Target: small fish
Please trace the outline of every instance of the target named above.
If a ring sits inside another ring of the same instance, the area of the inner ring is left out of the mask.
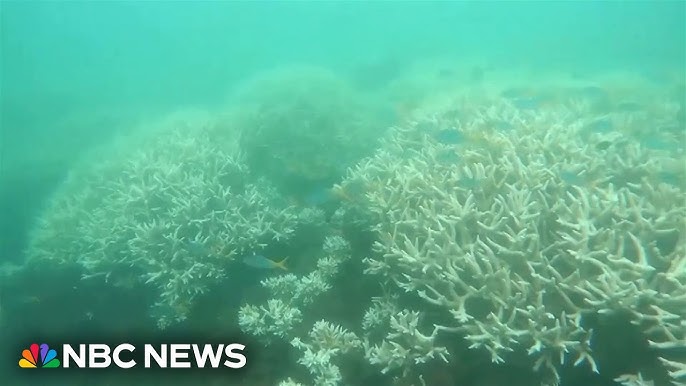
[[[283,270],[287,270],[287,267],[285,265],[285,261],[289,258],[285,258],[282,260],[277,262],[267,258],[261,255],[255,254],[243,257],[242,262],[251,267],[263,269],[273,269],[278,268]]]
[[[450,145],[454,145],[462,143],[465,139],[463,134],[459,131],[455,129],[444,129],[439,131],[433,136],[435,140],[443,144]]]
[[[596,144],[595,147],[598,150],[603,151],[608,149],[612,144],[612,142],[607,140],[605,140]]]

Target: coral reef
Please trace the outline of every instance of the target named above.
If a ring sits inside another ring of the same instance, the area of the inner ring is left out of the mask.
[[[151,312],[162,328],[186,318],[197,296],[205,292],[211,285],[224,279],[234,258],[262,248],[271,243],[282,243],[292,237],[298,225],[309,220],[283,200],[268,182],[262,179],[253,179],[233,144],[211,141],[210,134],[217,124],[209,119],[180,115],[159,123],[156,130],[142,138],[125,138],[106,160],[90,158],[75,169],[49,202],[33,233],[28,253],[29,264],[40,264],[46,261],[77,265],[82,270],[84,279],[102,280],[111,285],[130,288],[150,288],[156,293]]]
[[[405,325],[431,347],[437,334],[449,340],[452,333],[467,340],[470,348],[489,351],[492,361],[499,364],[510,351],[531,358],[535,369],[547,372],[550,385],[559,382],[557,366],[569,361],[599,371],[591,350],[592,329],[583,322],[587,315],[627,314],[633,323],[640,326],[651,346],[659,352],[684,347],[686,298],[686,207],[683,200],[683,187],[659,179],[664,164],[683,157],[682,148],[675,152],[648,149],[619,131],[610,134],[617,145],[611,153],[582,141],[585,117],[563,105],[543,110],[523,111],[505,101],[477,107],[466,102],[458,107],[459,115],[426,112],[424,118],[397,129],[378,154],[354,170],[341,189],[352,183],[369,187],[364,204],[376,220],[376,254],[368,259],[367,273],[385,277],[404,293],[412,293],[453,317],[435,321],[434,333],[425,337],[412,322]],[[396,358],[406,358],[408,348],[416,348],[397,335],[384,339],[386,369],[397,365]],[[446,130],[456,131],[464,136],[464,142],[443,144],[437,133]],[[677,369],[669,373],[675,381],[683,381],[683,374]],[[679,368],[678,364],[662,359],[668,367]]]
[[[652,114],[622,110],[600,112],[581,94],[562,101],[562,92],[545,99],[497,95],[457,98],[435,110],[418,110],[406,124],[394,127],[375,154],[350,170],[337,189],[351,196],[331,220],[339,226],[372,233],[374,245],[365,260],[364,276],[382,283],[377,293],[368,293],[371,305],[356,326],[348,321],[346,330],[335,328],[340,321],[320,314],[301,300],[303,278],[288,275],[263,282],[273,296],[269,303],[281,301],[289,306],[287,315],[297,314],[297,321],[286,323],[288,331],[265,331],[260,320],[278,320],[280,308],[247,306],[242,309],[244,331],[290,339],[307,355],[298,362],[308,367],[315,385],[345,384],[343,373],[329,366],[333,356],[315,329],[308,333],[300,321],[316,318],[318,325],[349,335],[350,348],[334,344],[332,350],[361,358],[398,381],[427,384],[419,368],[428,362],[452,362],[456,346],[486,354],[493,364],[527,363],[546,385],[560,384],[560,370],[567,366],[584,367],[590,373],[603,373],[602,363],[593,355],[594,330],[614,316],[635,324],[662,367],[663,376],[677,385],[684,383],[682,350],[686,348],[686,206],[684,202],[683,145],[655,146],[633,130],[630,122],[651,120]],[[346,288],[317,283],[315,293],[337,298]],[[623,384],[658,384],[639,375],[615,375]],[[664,105],[655,116],[661,116],[672,107]],[[292,377],[282,384],[295,384]]]
[[[51,198],[32,233],[26,266],[77,268],[82,280],[127,289],[149,303],[150,316],[162,330],[188,319],[197,304],[218,288],[236,290],[242,303],[234,324],[263,345],[286,351],[296,367],[273,377],[284,385],[370,384],[380,379],[395,385],[454,385],[459,375],[455,370],[468,354],[478,366],[526,368],[529,384],[559,385],[570,368],[628,385],[686,384],[686,206],[686,178],[683,121],[678,121],[681,104],[652,91],[650,104],[618,89],[609,92],[595,86],[538,90],[534,87],[490,90],[483,78],[483,69],[476,66],[467,92],[458,96],[446,94],[455,86],[428,74],[437,88],[413,91],[415,82],[395,82],[400,99],[404,89],[414,99],[433,96],[425,106],[413,99],[413,112],[387,131],[377,118],[375,106],[333,74],[322,69],[300,68],[273,73],[247,84],[228,123],[209,116],[175,116],[159,122],[153,131],[93,154],[77,166]],[[616,319],[635,330],[652,362],[607,370],[594,340]],[[243,263],[241,257],[255,253],[289,255],[289,273]],[[292,199],[323,191],[342,199],[294,207]],[[237,265],[261,278],[248,283],[231,276]],[[451,78],[452,69],[439,66],[438,77]]]

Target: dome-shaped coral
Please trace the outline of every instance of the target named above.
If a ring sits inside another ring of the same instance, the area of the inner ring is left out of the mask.
[[[371,152],[384,128],[384,117],[380,113],[381,109],[358,93],[344,81],[329,71],[314,67],[295,67],[287,70],[271,72],[257,78],[245,85],[236,97],[239,104],[239,125],[241,129],[240,147],[245,151],[247,162],[250,168],[274,181],[278,187],[290,192],[300,193],[321,183],[332,183],[338,179],[346,168]]]

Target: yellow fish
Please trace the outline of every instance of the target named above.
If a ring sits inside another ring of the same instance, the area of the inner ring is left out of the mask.
[[[242,260],[247,265],[256,268],[267,269],[271,269],[278,268],[283,270],[287,270],[287,267],[285,265],[285,261],[289,258],[285,258],[278,262],[267,258],[261,255],[254,254],[245,256]]]

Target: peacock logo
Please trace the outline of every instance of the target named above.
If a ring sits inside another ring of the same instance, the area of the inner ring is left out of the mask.
[[[55,368],[60,367],[60,362],[57,358],[57,353],[54,349],[50,349],[48,345],[44,343],[39,345],[35,343],[32,343],[29,348],[22,351],[22,357],[18,363],[20,368]]]

